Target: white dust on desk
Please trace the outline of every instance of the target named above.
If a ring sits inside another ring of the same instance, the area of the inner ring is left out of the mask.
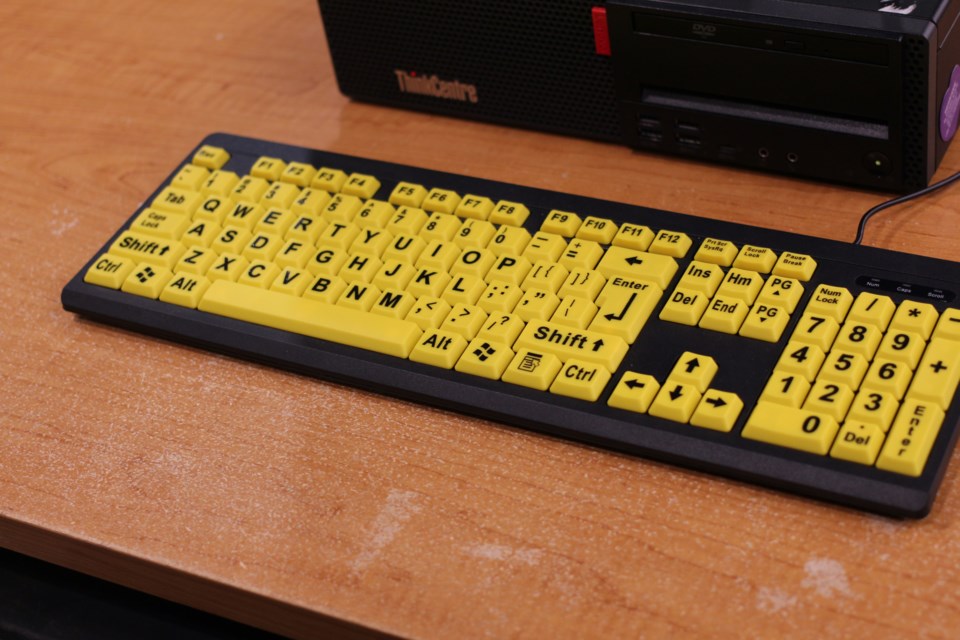
[[[762,611],[772,613],[778,613],[783,610],[793,607],[797,604],[797,598],[783,590],[778,588],[764,587],[759,589],[757,596],[757,608]]]
[[[801,583],[801,586],[812,589],[819,595],[826,598],[831,598],[835,596],[853,597],[855,593],[851,591],[845,569],[840,562],[826,558],[812,558],[804,564],[805,577]]]
[[[363,550],[354,560],[351,565],[353,572],[358,573],[367,568],[387,545],[391,543],[409,519],[421,510],[422,506],[417,503],[420,497],[417,492],[411,491],[391,490],[384,506],[380,511],[370,527],[371,535]]]
[[[490,544],[479,544],[464,548],[465,553],[474,557],[502,562],[515,562],[533,566],[538,564],[544,552],[537,549],[527,548],[515,549],[506,545]]]
[[[51,233],[56,237],[61,237],[67,232],[74,228],[79,222],[79,218],[75,212],[67,208],[62,209],[57,206],[53,206],[51,213]]]

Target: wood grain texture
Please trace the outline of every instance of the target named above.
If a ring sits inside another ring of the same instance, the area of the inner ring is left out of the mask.
[[[878,194],[635,153],[627,148],[350,103],[337,92],[315,3],[268,0],[134,2],[8,0],[0,5],[0,215],[4,228],[0,331],[0,545],[298,638],[378,632],[418,638],[804,636],[867,637],[954,637],[960,625],[960,480],[955,459],[932,514],[921,522],[894,521],[528,433],[230,359],[80,320],[59,308],[60,288],[200,138],[217,130],[833,238],[850,239],[861,212],[884,197]],[[867,243],[943,258],[957,258],[959,188],[889,212],[872,223]],[[953,147],[939,176],[960,169],[960,147]]]

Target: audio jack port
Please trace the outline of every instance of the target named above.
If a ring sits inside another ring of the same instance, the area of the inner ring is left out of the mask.
[[[768,158],[770,154],[769,150],[767,148],[763,147],[758,149],[758,154],[760,158],[764,160]]]
[[[799,160],[799,155],[794,152],[789,152],[786,157],[788,162],[791,164],[796,164]]]

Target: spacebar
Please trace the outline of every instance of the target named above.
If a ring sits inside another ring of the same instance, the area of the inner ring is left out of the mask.
[[[200,299],[199,310],[261,325],[399,357],[406,358],[423,333],[415,323],[338,306],[223,280],[215,280]]]

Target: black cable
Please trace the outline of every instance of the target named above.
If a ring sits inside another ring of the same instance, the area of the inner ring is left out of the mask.
[[[946,178],[923,189],[879,204],[867,211],[862,217],[859,224],[858,231],[853,243],[858,245],[862,243],[863,238],[866,225],[872,216],[883,210],[931,193],[952,183],[960,179],[960,171]]]

